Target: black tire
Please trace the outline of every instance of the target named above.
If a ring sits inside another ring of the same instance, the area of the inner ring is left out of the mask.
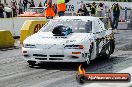
[[[109,59],[110,57],[110,53],[111,49],[110,42],[107,46],[107,49],[106,47],[105,52],[100,54],[100,57],[103,59]]]
[[[93,52],[93,44],[92,42],[90,46],[89,53],[90,53],[89,56],[87,54],[88,59],[87,57],[87,61],[83,64],[86,66],[90,64],[92,52]]]
[[[115,46],[115,41],[114,40],[110,40],[110,42],[108,46],[110,46],[105,50],[107,51],[103,54],[103,58],[108,59],[109,59],[111,54],[114,52]]]
[[[111,40],[110,41],[110,55],[114,52],[115,48],[115,40],[113,39]]]
[[[93,50],[94,43],[91,43],[89,51],[90,54],[89,57],[91,60],[91,57]]]
[[[36,62],[37,61],[27,61],[29,65],[30,66],[34,66]]]

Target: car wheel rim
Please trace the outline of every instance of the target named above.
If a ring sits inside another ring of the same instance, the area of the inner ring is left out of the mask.
[[[106,54],[109,55],[110,53],[110,46],[109,44],[107,51],[106,49]]]
[[[90,59],[88,57],[86,62],[88,66],[90,63]]]

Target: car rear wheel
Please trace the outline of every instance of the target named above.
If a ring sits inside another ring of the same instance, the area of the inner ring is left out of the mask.
[[[89,65],[90,63],[93,52],[93,45],[94,47],[93,42],[90,46],[89,53],[89,55],[87,55],[87,59],[86,60],[85,65]]]
[[[111,55],[114,51],[115,47],[115,42],[112,38],[112,40],[110,40],[110,53]]]
[[[104,57],[108,59],[110,58],[110,50],[111,48],[109,43],[107,50],[106,48],[106,52],[104,53]]]
[[[110,40],[108,47],[106,50],[106,51],[103,55],[103,57],[109,59],[111,54],[113,53],[115,48],[115,44],[114,40]]]

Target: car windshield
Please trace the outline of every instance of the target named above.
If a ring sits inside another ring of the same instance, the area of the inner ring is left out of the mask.
[[[29,12],[42,13],[44,13],[44,9],[42,8],[31,8],[27,11]]]
[[[90,33],[92,29],[92,22],[88,20],[89,21],[83,21],[80,19],[79,19],[65,20],[67,19],[64,20],[56,19],[49,21],[41,30],[45,32],[52,32],[55,27],[60,26],[70,27],[71,28],[73,33]]]

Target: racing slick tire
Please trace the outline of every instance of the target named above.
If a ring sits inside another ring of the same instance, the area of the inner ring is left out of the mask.
[[[108,48],[107,48],[105,53],[104,53],[103,57],[109,59],[111,54],[114,52],[115,46],[115,41],[114,40],[110,40],[109,43]]]
[[[27,61],[30,67],[33,67],[35,65],[36,61]]]
[[[113,39],[111,40],[110,41],[110,55],[114,52],[115,46],[115,40]]]
[[[89,51],[89,53],[91,54],[87,55],[87,57],[86,61],[84,65],[86,65],[86,66],[90,64],[91,59],[93,51],[93,45],[94,47],[93,43],[91,43]]]

